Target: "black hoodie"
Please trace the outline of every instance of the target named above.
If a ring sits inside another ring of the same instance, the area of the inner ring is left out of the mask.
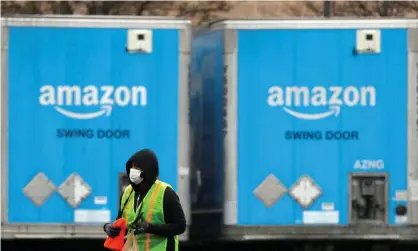
[[[147,232],[153,234],[165,237],[167,237],[167,251],[175,251],[174,240],[174,236],[184,233],[186,228],[186,222],[184,213],[178,197],[174,190],[169,187],[167,187],[164,194],[163,202],[164,218],[165,224],[150,224]],[[131,168],[133,164],[142,171],[141,176],[144,180],[138,185],[131,183],[135,193],[135,205],[139,204],[138,199],[141,202],[146,195],[150,188],[155,182],[159,175],[159,169],[158,160],[154,152],[148,149],[144,149],[137,152],[126,162],[126,171],[129,178],[130,167]]]

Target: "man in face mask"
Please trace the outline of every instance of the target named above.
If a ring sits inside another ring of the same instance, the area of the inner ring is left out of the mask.
[[[158,180],[159,172],[158,160],[154,152],[147,149],[143,149],[132,156],[126,163],[126,171],[131,183],[125,190],[121,198],[119,211],[117,219],[122,217],[126,219],[128,223],[128,233],[133,233],[137,236],[139,250],[152,251],[178,251],[178,235],[182,234],[186,229],[186,222],[184,213],[178,197],[170,185],[162,181]],[[104,230],[109,237],[114,237],[119,234],[120,228],[113,227],[109,222],[104,225]]]

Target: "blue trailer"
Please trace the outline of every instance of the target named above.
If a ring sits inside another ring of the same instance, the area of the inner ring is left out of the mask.
[[[417,239],[418,207],[418,20],[381,19],[367,20],[229,20],[211,23],[207,29],[196,33],[192,43],[191,129],[193,134],[193,172],[195,190],[192,215],[206,215],[222,212],[222,238],[234,239],[303,238],[374,238]]]
[[[125,171],[125,163],[133,153],[143,148],[153,148],[160,160],[160,179],[171,184],[178,193],[189,223],[189,165],[188,80],[190,49],[190,21],[180,19],[151,17],[147,18],[112,16],[22,16],[2,19],[1,145],[2,219],[2,238],[104,238],[102,224],[115,219],[119,204],[119,196],[128,183]],[[180,239],[187,239],[187,231]]]

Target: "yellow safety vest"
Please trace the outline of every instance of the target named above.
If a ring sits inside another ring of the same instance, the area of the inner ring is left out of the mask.
[[[143,216],[146,221],[151,224],[165,224],[163,205],[164,194],[167,187],[171,187],[170,185],[161,181],[157,180],[151,187],[143,200],[136,210],[134,210],[135,199],[131,184],[126,188],[122,196],[121,205],[122,213],[122,217],[127,220],[128,228],[128,233],[133,232],[132,225],[137,218],[138,214],[142,213]],[[147,233],[137,235],[136,237],[138,244],[139,251],[166,251],[167,242],[167,238]],[[178,251],[178,236],[174,236],[175,244],[175,251]]]

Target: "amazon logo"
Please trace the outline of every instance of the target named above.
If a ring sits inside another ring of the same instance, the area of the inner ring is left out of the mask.
[[[318,120],[333,116],[338,118],[342,106],[351,107],[360,106],[365,107],[367,106],[372,107],[376,105],[376,89],[372,86],[365,86],[361,87],[349,86],[345,87],[339,86],[329,86],[331,87],[317,86],[311,88],[303,86],[289,86],[285,87],[277,86],[271,86],[268,90],[267,104],[272,107],[280,107],[287,113],[296,118],[306,120]],[[309,113],[299,110],[303,107],[318,107],[323,108],[322,111]]]
[[[98,87],[93,85],[82,87],[75,85],[71,86],[67,85],[51,86],[53,85],[45,85],[40,88],[39,103],[43,106],[52,106],[56,111],[65,116],[74,119],[84,120],[97,118],[103,116],[110,116],[112,111],[113,106],[118,106],[122,107],[127,106],[147,106],[147,89],[143,86],[134,86],[130,87],[126,86],[102,86]],[[76,107],[97,107],[96,111],[88,112],[81,112],[73,110]]]

